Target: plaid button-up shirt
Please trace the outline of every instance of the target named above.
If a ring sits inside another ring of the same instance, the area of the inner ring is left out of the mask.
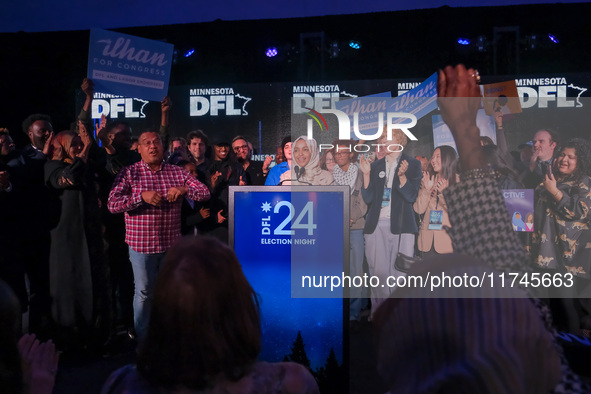
[[[170,188],[185,186],[188,190],[187,197],[197,201],[203,201],[210,198],[210,193],[207,187],[194,178],[180,167],[163,163],[159,171],[153,171],[143,160],[121,170],[114,182],[108,201],[108,208],[110,212],[115,213],[125,212],[126,234],[126,243],[137,252],[147,254],[163,253],[167,251],[181,235],[181,211],[183,196],[179,197],[175,202],[170,202],[165,199]],[[141,195],[145,191],[156,191],[163,197],[160,206],[154,206],[144,202]]]

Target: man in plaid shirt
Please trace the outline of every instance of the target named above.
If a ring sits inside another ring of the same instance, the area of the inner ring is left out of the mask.
[[[113,213],[125,212],[126,236],[134,277],[135,287],[133,307],[135,328],[138,340],[143,339],[146,333],[155,282],[166,252],[181,236],[181,208],[184,195],[196,201],[203,201],[211,198],[208,188],[179,167],[163,163],[163,145],[158,132],[144,132],[139,139],[138,152],[143,160],[121,170],[115,179],[108,201],[108,210]]]

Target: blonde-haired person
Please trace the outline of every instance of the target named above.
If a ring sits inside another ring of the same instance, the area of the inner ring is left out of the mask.
[[[320,168],[320,158],[317,144],[315,139],[301,136],[296,139],[292,145],[292,157],[295,162],[291,170],[283,174],[280,179],[283,185],[330,185],[334,183],[334,179],[332,175],[329,171]]]

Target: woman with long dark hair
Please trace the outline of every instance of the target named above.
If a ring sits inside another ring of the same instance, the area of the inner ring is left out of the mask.
[[[458,176],[457,167],[457,156],[455,150],[449,146],[443,145],[434,150],[430,163],[429,170],[424,172],[418,196],[413,206],[416,213],[423,216],[418,236],[418,248],[424,255],[450,253],[453,251],[451,239],[443,227],[450,226],[445,200],[442,192],[450,185],[455,184]]]
[[[115,372],[103,387],[103,393],[163,393],[182,392],[241,393],[318,393],[318,388],[312,375],[301,365],[289,362],[271,363],[256,361],[261,349],[261,334],[258,297],[245,277],[237,257],[229,247],[216,239],[208,237],[186,237],[169,250],[163,268],[158,277],[147,335],[139,350],[137,367],[129,365]]]
[[[591,233],[589,229],[591,222],[589,211],[591,207],[591,147],[587,141],[580,139],[572,139],[561,148],[551,171],[544,176],[543,184],[535,189],[534,230],[532,237],[532,255],[534,264],[545,272],[553,273],[557,272],[572,273],[575,286],[570,288],[571,294],[560,293],[561,299],[554,301],[561,304],[556,310],[555,318],[560,328],[576,331],[583,329],[588,337],[591,332]]]

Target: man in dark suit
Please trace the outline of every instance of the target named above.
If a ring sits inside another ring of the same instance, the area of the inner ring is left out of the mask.
[[[414,216],[413,205],[418,195],[422,177],[421,166],[420,162],[402,152],[408,141],[403,131],[399,130],[393,130],[391,139],[388,140],[385,127],[383,134],[377,141],[377,149],[385,149],[387,153],[385,157],[370,164],[363,156],[360,165],[364,182],[361,191],[364,201],[368,204],[368,208],[364,230],[366,253],[370,274],[380,279],[380,285],[372,288],[372,315],[384,299],[389,298],[392,288],[387,284],[388,277],[396,277],[405,275],[394,268],[395,259],[399,251],[409,256],[413,256],[415,235],[418,229]]]

